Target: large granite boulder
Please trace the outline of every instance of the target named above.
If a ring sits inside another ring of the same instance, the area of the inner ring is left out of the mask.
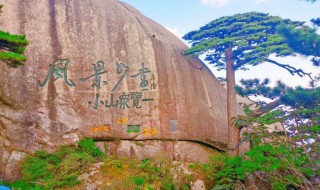
[[[113,0],[3,0],[4,8],[0,18],[0,26],[2,30],[18,34],[26,34],[30,44],[26,47],[27,63],[19,68],[11,68],[2,62],[0,66],[0,178],[11,179],[16,178],[16,166],[24,156],[38,150],[54,151],[60,145],[76,144],[81,137],[92,137],[96,140],[174,140],[202,142],[222,150],[226,150],[227,138],[226,91],[205,65],[199,59],[190,59],[181,54],[188,47],[160,25],[149,19],[127,4]]]

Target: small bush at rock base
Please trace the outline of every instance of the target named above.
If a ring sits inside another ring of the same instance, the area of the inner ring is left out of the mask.
[[[10,188],[25,190],[38,190],[46,189],[50,190],[66,186],[70,186],[71,187],[79,183],[77,179],[80,174],[86,170],[91,163],[95,162],[97,158],[102,156],[102,152],[95,145],[93,139],[89,139],[83,138],[79,143],[79,147],[66,147],[68,146],[61,147],[59,151],[51,154],[44,151],[40,151],[36,152],[32,155],[25,158],[21,165],[21,179],[9,184]]]

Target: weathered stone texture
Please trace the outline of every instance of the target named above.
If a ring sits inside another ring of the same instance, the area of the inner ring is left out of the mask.
[[[117,155],[123,157],[134,157],[140,160],[147,158],[154,158],[160,156],[166,157],[176,161],[194,162],[207,163],[209,156],[213,154],[217,154],[218,151],[207,146],[198,143],[186,141],[166,141],[156,140],[134,141],[123,140],[121,141],[99,142],[96,143],[99,148],[104,151],[108,154],[113,155]]]
[[[58,145],[74,144],[84,136],[102,140],[120,139],[125,140],[191,140],[203,142],[224,150],[227,142],[226,91],[203,63],[197,59],[189,59],[181,54],[188,47],[172,34],[158,24],[144,16],[131,6],[115,0],[3,0],[4,8],[0,18],[0,28],[7,32],[26,34],[30,43],[25,51],[29,61],[23,66],[15,69],[1,63],[0,68],[1,77],[0,84],[0,163],[5,166],[11,164],[10,159],[15,157],[15,151],[30,153],[42,149],[53,151]],[[131,95],[127,107],[125,104],[116,108],[104,107],[110,103],[112,93],[115,101],[133,92],[142,93],[138,104]],[[93,65],[99,66],[98,61],[103,61],[105,65],[102,70],[107,72],[101,74],[100,89],[93,85],[95,77],[86,78],[94,74]],[[57,79],[58,75],[48,76],[50,65],[58,69],[57,59],[69,59],[68,66],[63,61],[55,74],[61,74],[61,78]],[[142,63],[151,72],[146,74],[145,80],[141,75],[133,77],[142,71]],[[0,178],[9,178],[6,167],[0,167]],[[146,86],[149,91],[140,91]]]

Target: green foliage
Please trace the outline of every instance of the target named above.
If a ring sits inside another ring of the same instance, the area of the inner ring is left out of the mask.
[[[314,171],[310,168],[305,167],[309,162],[309,161],[305,153],[299,148],[293,147],[289,144],[285,145],[281,145],[273,146],[269,144],[262,144],[255,147],[245,154],[250,158],[243,162],[242,166],[246,172],[253,173],[257,171],[263,172],[267,176],[267,180],[275,187],[280,185],[285,186],[292,185],[296,187],[302,186],[304,184],[308,177],[315,175]]]
[[[35,152],[34,154],[25,158],[21,165],[21,173],[22,177],[21,180],[16,181],[10,185],[13,188],[18,189],[19,188],[28,190],[41,189],[54,189],[63,187],[68,186],[72,187],[80,182],[77,179],[80,174],[92,163],[100,156],[103,154],[96,150],[96,148],[92,139],[88,139],[84,138],[79,143],[79,147],[63,147],[57,152],[53,153],[49,153],[42,151]]]
[[[143,169],[141,170],[147,171],[158,172],[160,168],[153,166],[153,165],[150,158],[147,158],[143,160],[142,159],[141,164],[138,165],[138,168]]]
[[[300,187],[306,183],[308,177],[315,176],[315,171],[309,167],[305,167],[309,162],[307,157],[300,148],[295,148],[291,146],[285,146],[281,145],[275,146],[268,144],[261,144],[248,151],[245,158],[239,157],[225,158],[223,167],[220,170],[217,175],[217,181],[215,189],[234,189],[237,184],[244,184],[247,174],[253,174],[266,181],[275,189],[285,189],[289,186]]]
[[[48,171],[47,168],[48,164],[46,160],[45,161],[46,157],[27,157],[23,164],[22,165],[22,171],[21,171],[23,178],[23,180],[36,184],[39,179],[42,180],[51,180],[53,176],[53,172],[52,171]]]
[[[291,48],[298,53],[315,56],[311,60],[315,66],[320,66],[320,35],[316,34],[317,28],[301,27],[303,28],[293,28],[289,26],[287,26],[281,25],[278,29],[279,33],[285,38],[290,47]],[[316,27],[320,27],[320,18],[314,18],[316,19],[311,19],[311,21],[314,25]],[[304,0],[313,3],[317,0]]]
[[[246,153],[242,159],[237,157],[225,160],[225,165],[220,171],[218,176],[216,189],[232,189],[243,182],[243,175],[250,175],[267,182],[272,186],[272,189],[295,189],[307,187],[312,187],[316,188],[316,184],[311,184],[311,179],[319,176],[320,161],[318,160],[320,147],[319,138],[320,126],[320,88],[315,87],[305,88],[300,87],[292,88],[288,87],[279,81],[276,87],[268,87],[269,80],[250,79],[242,82],[242,86],[236,87],[242,96],[261,96],[275,100],[270,103],[260,103],[258,111],[246,109],[247,116],[239,116],[233,120],[236,126],[246,126],[248,131],[245,135],[250,141],[252,149]],[[279,122],[286,128],[275,130],[273,133],[268,131],[268,125]]]
[[[260,96],[273,100],[275,100],[272,107],[271,104],[264,102],[259,102],[260,109],[259,109],[261,113],[266,114],[255,119],[257,123],[268,124],[273,123],[277,121],[285,122],[293,119],[297,121],[304,119],[309,119],[301,122],[306,126],[318,125],[318,121],[320,106],[319,107],[320,99],[320,87],[316,87],[306,88],[300,87],[292,88],[287,86],[279,81],[275,87],[269,87],[269,80],[266,79],[260,83],[260,79],[253,79],[249,80],[241,80],[241,86],[237,86],[236,91],[242,96],[247,96],[245,97],[253,96],[257,97]],[[282,109],[279,107],[280,105],[288,107],[288,109]],[[249,111],[248,114],[251,115],[253,111]],[[276,108],[278,110],[272,110]]]
[[[141,186],[145,184],[145,179],[138,177],[134,177],[133,179],[135,184],[138,186]]]
[[[271,111],[263,115],[256,118],[255,121],[261,124],[273,124],[279,121],[279,117],[282,116],[283,116],[283,112],[280,110],[273,110],[275,111]]]
[[[207,164],[203,164],[201,168],[201,170],[205,173],[208,180],[214,184],[217,182],[217,178],[218,172],[224,168],[225,166],[225,161],[227,157],[227,155],[223,154],[214,154],[209,157],[209,160]]]
[[[22,45],[27,45],[28,43],[28,41],[26,39],[26,35],[16,35],[8,33],[9,32],[0,31],[0,35],[1,39],[2,42],[6,42],[8,44],[13,44],[18,45],[22,47],[24,46]],[[17,49],[15,50],[19,53],[23,53],[22,49]],[[13,48],[17,48],[19,47],[15,47]]]
[[[296,52],[307,56],[316,56],[312,58],[312,60],[315,66],[320,66],[320,35],[315,32],[318,30],[306,26],[299,28],[291,27],[293,26],[280,25],[278,28],[278,32],[284,37],[286,42],[289,46],[292,49]],[[314,24],[318,24],[318,20],[313,20]]]
[[[320,98],[320,87],[314,89],[298,87],[295,89],[290,88],[284,96],[280,97],[282,102],[285,104],[294,108],[301,107],[308,109],[312,109],[318,106],[319,106]]]
[[[85,138],[83,139],[78,143],[81,150],[85,152],[89,152],[90,155],[94,157],[99,157],[103,155],[102,151],[97,147],[96,147],[94,142],[92,138],[86,139],[88,138]]]
[[[26,56],[24,56],[18,53],[12,52],[0,52],[0,60],[7,61],[11,61],[12,63],[15,59],[16,63],[13,64],[17,65],[21,65],[21,63],[27,60]]]
[[[256,65],[266,61],[268,56],[273,53],[279,56],[285,56],[292,55],[294,52],[288,46],[285,40],[277,31],[277,27],[281,24],[295,28],[303,25],[303,22],[297,22],[286,19],[282,19],[279,17],[267,15],[269,14],[254,12],[249,12],[251,13],[237,14],[230,16],[222,17],[213,21],[197,30],[186,34],[183,38],[191,42],[192,44],[192,48],[186,51],[185,54],[195,56],[209,52],[205,59],[219,69],[225,69],[226,67],[224,57],[226,49],[230,47],[234,48],[233,54],[234,64],[234,69],[246,69],[245,65]]]
[[[253,79],[246,79],[248,80],[241,79],[240,82],[241,86],[237,85],[235,89],[240,96],[257,96],[261,95],[270,99],[274,99],[282,95],[286,94],[286,93],[290,88],[280,81],[278,81],[276,86],[272,88],[273,87],[268,86],[270,83],[270,79],[265,79],[261,80],[257,78]]]
[[[245,173],[242,167],[242,158],[240,157],[234,157],[232,158],[225,158],[225,160],[224,167],[218,172],[217,177],[218,181],[216,184],[215,189],[234,189],[236,183],[237,184],[239,182],[244,182],[245,178]]]
[[[31,183],[26,182],[24,181],[18,180],[16,181],[15,181],[10,185],[12,189],[15,189],[20,190],[18,189],[25,190],[43,190],[43,187],[36,185],[35,186]]]
[[[164,181],[162,184],[162,186],[163,190],[175,190],[174,184],[170,182]]]
[[[1,49],[0,56],[0,60],[6,62],[9,66],[14,67],[18,67],[18,66],[23,64],[27,59],[27,57],[23,55],[25,48],[28,44],[28,42],[25,35],[16,35],[0,30],[0,51]],[[0,14],[3,7],[3,6],[4,5],[0,4]]]
[[[105,158],[104,162],[104,166],[110,168],[116,169],[119,168],[117,169],[123,168],[123,161],[118,159],[114,159],[110,157],[106,157],[108,158]]]
[[[132,158],[131,159],[125,158],[119,158],[111,156],[104,159],[104,165],[106,172],[110,177],[107,181],[113,185],[106,187],[109,189],[119,189],[119,185],[125,189],[167,189],[181,189],[185,190],[190,189],[189,184],[193,180],[191,174],[186,174],[181,167],[181,163],[175,163],[167,158],[159,155],[154,158],[147,158],[140,161],[136,159]],[[195,167],[195,171],[200,172],[202,171],[198,171]]]

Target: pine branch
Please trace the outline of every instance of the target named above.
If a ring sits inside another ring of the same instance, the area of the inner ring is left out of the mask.
[[[250,116],[255,117],[255,118],[260,116],[268,112],[269,112],[274,109],[281,105],[281,103],[280,99],[269,103],[262,108],[261,107],[257,109],[252,111],[250,114]]]
[[[311,73],[307,73],[302,70],[303,69],[298,69],[292,66],[286,64],[282,64],[274,60],[273,60],[266,58],[265,61],[276,65],[285,69],[292,75],[294,76],[296,74],[301,77],[308,76],[312,81],[316,80],[311,76]]]

